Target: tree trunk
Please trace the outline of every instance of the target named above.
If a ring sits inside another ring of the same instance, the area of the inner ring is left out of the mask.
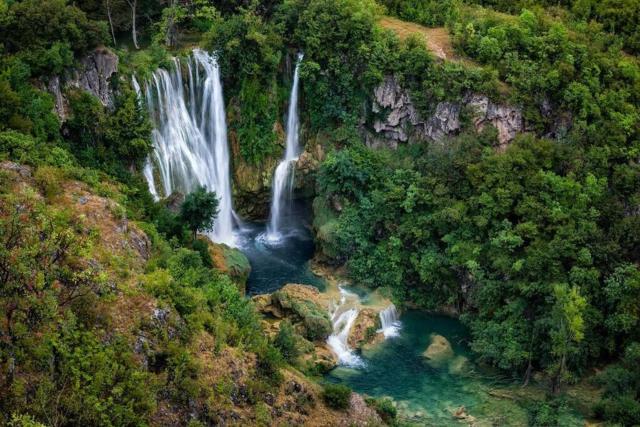
[[[175,15],[175,4],[176,4],[175,0],[171,0],[169,7],[169,10],[171,10],[171,14],[168,19],[165,37],[165,42],[166,46],[170,47],[174,46],[176,42]]]
[[[523,387],[527,387],[529,383],[532,372],[532,362],[530,357],[529,359],[528,366],[526,370],[523,385]]]
[[[138,46],[136,27],[137,4],[137,0],[127,0],[127,1],[131,8],[132,12],[132,38],[135,49],[139,49],[139,44]]]
[[[117,44],[115,36],[113,23],[111,13],[111,4],[110,0],[106,0],[106,7],[109,24],[114,46],[114,48]]]

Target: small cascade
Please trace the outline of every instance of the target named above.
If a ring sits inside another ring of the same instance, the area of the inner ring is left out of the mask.
[[[152,136],[154,151],[148,164],[143,171],[153,197],[160,198],[160,188],[164,197],[176,192],[189,193],[199,186],[215,191],[219,199],[219,212],[212,231],[208,235],[214,241],[235,246],[234,228],[239,222],[232,205],[229,152],[223,94],[218,63],[215,57],[200,49],[196,49],[185,62],[175,58],[172,70],[158,69],[146,84],[145,97],[150,117],[154,125]],[[154,179],[154,167],[162,181],[158,187]],[[134,78],[132,82],[135,90],[141,92],[140,86]]]
[[[299,70],[300,64],[303,58],[303,54],[299,54],[297,58],[289,104],[286,133],[286,148],[284,157],[278,165],[274,173],[270,217],[266,237],[268,241],[276,242],[282,238],[283,218],[286,214],[291,201],[295,174],[295,165],[300,154],[299,139],[298,96],[299,90]]]
[[[364,361],[348,346],[348,339],[350,331],[359,313],[357,306],[359,299],[357,295],[339,287],[341,296],[339,304],[334,304],[330,312],[333,328],[333,332],[328,338],[327,343],[331,349],[338,357],[339,364],[352,367],[364,367]]]
[[[377,332],[382,332],[385,338],[397,337],[402,326],[396,308],[394,304],[390,304],[390,305],[379,313],[379,317],[381,322],[381,329]]]

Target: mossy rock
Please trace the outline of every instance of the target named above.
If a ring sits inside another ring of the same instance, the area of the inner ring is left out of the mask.
[[[213,243],[208,238],[200,237],[206,240],[209,254],[211,258],[214,268],[225,274],[229,275],[238,286],[243,293],[245,292],[246,284],[248,278],[251,271],[251,267],[248,258],[239,250],[220,243]]]

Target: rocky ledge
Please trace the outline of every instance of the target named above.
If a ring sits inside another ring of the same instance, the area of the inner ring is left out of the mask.
[[[112,109],[114,105],[114,96],[113,89],[111,85],[111,77],[117,72],[118,66],[118,56],[106,47],[99,47],[80,60],[80,67],[72,72],[68,72],[61,76],[56,75],[50,78],[46,84],[47,90],[54,96],[56,113],[62,121],[65,121],[69,113],[69,106],[66,92],[71,89],[77,89],[86,91],[98,98],[103,105],[108,109]]]
[[[501,147],[506,146],[520,133],[526,129],[521,109],[512,105],[495,103],[485,95],[474,93],[467,93],[460,102],[443,101],[435,104],[434,113],[429,117],[422,117],[414,105],[408,92],[400,86],[395,77],[387,76],[381,84],[375,89],[372,108],[373,113],[385,117],[374,120],[373,129],[366,133],[366,144],[373,148],[384,147],[395,148],[402,143],[424,141],[439,141],[448,136],[453,135],[461,130],[461,111],[470,111],[475,129],[480,131],[489,124],[498,130],[498,140]]]

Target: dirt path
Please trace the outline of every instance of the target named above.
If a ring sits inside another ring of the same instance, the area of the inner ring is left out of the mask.
[[[396,33],[402,41],[412,35],[417,35],[425,40],[428,48],[435,56],[443,60],[458,61],[462,61],[455,53],[449,32],[445,27],[429,28],[413,23],[400,20],[396,18],[385,16],[379,21],[383,28],[391,30]]]

